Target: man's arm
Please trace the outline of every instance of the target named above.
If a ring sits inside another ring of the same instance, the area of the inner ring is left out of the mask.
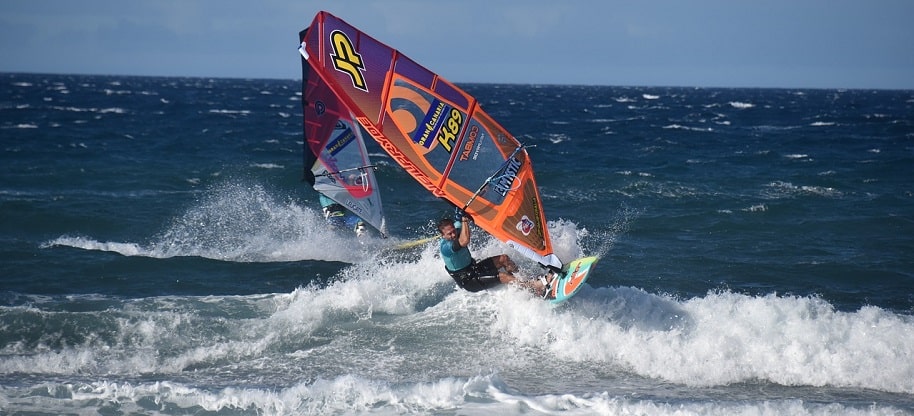
[[[460,231],[458,238],[458,242],[461,247],[467,247],[470,242],[471,235],[470,228],[470,224],[473,222],[470,216],[465,214],[462,220]]]

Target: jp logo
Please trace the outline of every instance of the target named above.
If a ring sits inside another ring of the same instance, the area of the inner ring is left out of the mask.
[[[347,35],[339,30],[335,30],[330,34],[330,38],[332,50],[331,56],[333,57],[332,61],[335,69],[350,76],[353,86],[358,89],[368,92],[366,81],[362,72],[365,68],[361,55],[355,49],[353,44]]]

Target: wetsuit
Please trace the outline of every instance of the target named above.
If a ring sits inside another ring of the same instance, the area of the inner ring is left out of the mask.
[[[460,288],[473,292],[483,290],[501,284],[498,277],[499,271],[494,262],[495,258],[491,257],[478,262],[474,259],[467,247],[462,247],[456,239],[452,241],[440,239],[440,252],[445,264],[445,268]],[[461,224],[456,221],[455,228],[459,229]]]

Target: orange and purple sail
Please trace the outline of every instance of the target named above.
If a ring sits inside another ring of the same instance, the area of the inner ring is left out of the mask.
[[[561,268],[563,264],[554,253],[529,154],[521,143],[482,109],[476,99],[458,87],[394,49],[380,42],[327,12],[319,12],[308,29],[300,32],[302,64],[309,67],[309,77],[327,86],[329,101],[337,100],[341,112],[363,128],[399,165],[432,194],[446,200],[470,214],[478,226],[524,255],[546,266]]]

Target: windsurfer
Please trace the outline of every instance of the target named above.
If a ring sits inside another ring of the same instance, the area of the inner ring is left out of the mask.
[[[468,247],[471,239],[470,225],[472,221],[469,215],[463,214],[462,221],[455,221],[449,218],[442,219],[438,224],[438,229],[441,235],[440,246],[440,252],[445,264],[445,269],[460,287],[471,292],[475,292],[487,289],[500,284],[510,284],[515,283],[524,288],[530,289],[539,296],[543,295],[545,286],[544,281],[538,280],[521,281],[513,274],[519,269],[512,259],[506,254],[496,255],[477,262],[473,257]]]
[[[367,229],[364,224],[363,220],[345,208],[340,204],[322,194],[318,194],[323,213],[329,225],[336,229],[343,230],[353,230],[359,238],[367,233]]]

